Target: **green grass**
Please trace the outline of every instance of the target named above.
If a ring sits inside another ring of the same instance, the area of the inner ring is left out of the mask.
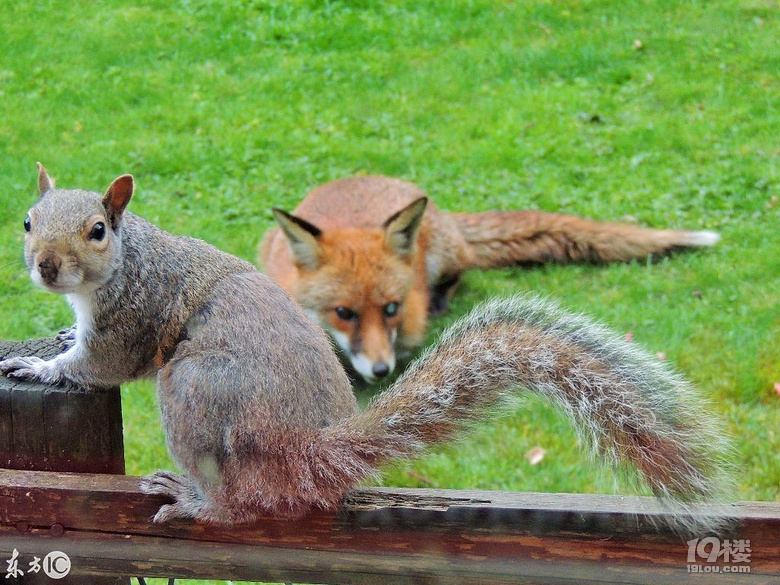
[[[715,249],[644,263],[598,267],[571,266],[468,274],[448,317],[434,321],[429,339],[484,297],[531,289],[599,318],[654,352],[661,352],[710,397],[734,437],[739,499],[780,501],[780,399],[772,388],[780,379],[780,145],[780,52],[780,7],[771,0],[691,2],[530,1],[304,2],[109,1],[94,3],[54,1],[0,4],[0,71],[0,311],[3,339],[48,335],[72,321],[65,301],[31,287],[21,261],[22,219],[35,198],[35,161],[42,161],[60,185],[103,190],[119,173],[133,172],[139,187],[131,209],[173,232],[194,235],[251,261],[262,233],[271,226],[270,207],[292,208],[316,184],[355,173],[384,173],[413,180],[427,190],[440,208],[459,211],[534,208],[612,219],[633,218],[644,225],[717,230],[724,239]],[[530,400],[516,415],[482,427],[461,444],[387,471],[386,485],[583,492],[612,490],[611,473],[598,473],[580,458],[569,424],[539,400]],[[164,448],[152,384],[136,383],[123,387],[128,472],[138,474],[171,465]],[[522,456],[534,445],[547,449],[545,460],[532,467]]]

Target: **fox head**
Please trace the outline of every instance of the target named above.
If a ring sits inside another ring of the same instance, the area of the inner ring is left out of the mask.
[[[336,228],[325,230],[279,209],[274,209],[275,217],[288,243],[300,275],[292,295],[330,335],[348,358],[355,371],[371,383],[390,374],[396,366],[396,345],[403,333],[406,300],[415,280],[414,260],[418,245],[417,240],[427,201],[423,196],[390,217],[380,228]]]

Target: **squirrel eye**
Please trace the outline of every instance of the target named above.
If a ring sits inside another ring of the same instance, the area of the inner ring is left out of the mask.
[[[104,222],[96,222],[93,226],[90,232],[89,237],[90,239],[98,241],[102,241],[106,234],[106,228]]]
[[[392,317],[398,314],[400,306],[399,302],[391,302],[384,306],[383,312],[386,317]]]
[[[31,219],[29,214],[27,214],[24,220],[24,228],[26,232],[30,232],[31,230]]]
[[[350,321],[356,318],[356,313],[352,310],[347,307],[340,306],[335,308],[335,311],[338,318],[345,321]]]

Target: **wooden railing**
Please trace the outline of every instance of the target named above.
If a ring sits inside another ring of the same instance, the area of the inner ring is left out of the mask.
[[[780,504],[749,502],[729,506],[726,512],[732,521],[719,536],[703,543],[699,552],[685,540],[709,535],[678,536],[669,527],[669,515],[655,499],[639,497],[413,489],[356,489],[337,513],[316,512],[296,522],[268,517],[248,526],[214,527],[185,520],[158,526],[148,520],[166,499],[141,494],[135,476],[20,469],[0,469],[0,562],[1,571],[16,549],[21,561],[43,557],[55,549],[69,555],[72,575],[94,579],[127,576],[374,585],[433,583],[484,584],[525,583],[713,583],[780,583]],[[708,558],[715,546],[722,553]],[[740,561],[733,553],[739,549],[743,553]]]

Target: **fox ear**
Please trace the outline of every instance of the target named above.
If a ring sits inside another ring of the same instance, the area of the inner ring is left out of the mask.
[[[39,193],[41,197],[48,191],[54,189],[55,184],[53,179],[49,176],[46,170],[42,164],[39,162],[37,163],[38,171],[38,183]]]
[[[134,180],[132,175],[127,174],[119,177],[112,182],[105,194],[103,198],[103,204],[106,210],[113,229],[117,229],[122,217],[123,213],[133,194],[134,190]]]
[[[294,260],[305,269],[314,270],[320,266],[320,247],[318,239],[322,233],[320,229],[310,223],[275,207],[272,212],[278,224],[288,241]]]
[[[399,256],[406,256],[413,252],[416,246],[417,238],[427,203],[427,197],[421,197],[390,217],[384,224],[385,232],[385,241],[392,251]]]

